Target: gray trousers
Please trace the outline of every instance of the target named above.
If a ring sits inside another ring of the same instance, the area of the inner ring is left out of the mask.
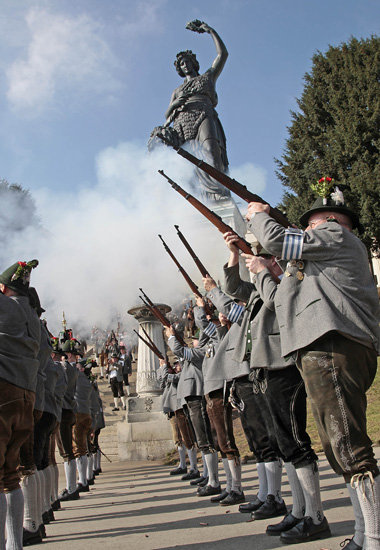
[[[326,457],[336,473],[343,475],[347,484],[354,474],[370,471],[375,476],[380,473],[374,455],[371,442],[366,429],[366,392],[373,382],[377,368],[377,356],[375,350],[349,339],[334,331],[317,340],[307,347],[299,350],[297,364],[305,383],[307,394],[310,399],[313,413]]]
[[[216,446],[214,443],[210,422],[206,410],[206,404],[204,398],[199,396],[186,397],[186,401],[192,425],[194,430],[197,443],[200,450],[207,454],[215,451]]]

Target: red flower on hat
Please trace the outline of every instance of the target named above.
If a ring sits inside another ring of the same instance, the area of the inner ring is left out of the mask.
[[[319,179],[319,183],[327,182],[331,182],[332,180],[332,178],[328,177],[323,177]]]
[[[22,267],[26,267],[27,263],[26,265],[26,262],[18,261],[18,265],[20,265]]]

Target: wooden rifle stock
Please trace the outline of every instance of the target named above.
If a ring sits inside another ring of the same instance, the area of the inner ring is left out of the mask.
[[[144,292],[141,287],[139,289],[142,294],[144,298],[140,297],[144,303],[150,310],[155,317],[165,326],[170,328],[171,327],[173,328],[170,322],[167,318],[153,302],[149,298]],[[178,341],[182,346],[187,347],[187,345],[183,339],[174,328],[175,336]]]
[[[151,343],[143,338],[134,328],[134,331],[137,335],[151,350],[159,359],[164,360],[165,360],[164,356],[163,355],[158,349],[153,342]]]
[[[224,222],[221,217],[216,214],[197,199],[183,189],[165,174],[163,170],[159,170],[158,172],[167,179],[171,186],[191,204],[219,230],[223,234],[230,231],[236,233],[231,227]],[[238,235],[238,240],[234,244],[244,253],[251,255],[253,255],[253,252],[248,242]]]
[[[189,243],[180,230],[178,225],[174,225],[175,228],[180,239],[190,254],[198,268],[202,276],[202,277],[206,277],[209,273],[208,272],[197,256]]]
[[[264,204],[268,204],[261,197],[248,190],[247,187],[211,165],[199,159],[183,148],[174,146],[161,136],[157,136],[165,143],[173,147],[177,153],[213,178],[248,203],[253,202],[258,202]],[[270,216],[274,218],[278,223],[287,228],[291,225],[285,215],[279,210],[270,206]]]

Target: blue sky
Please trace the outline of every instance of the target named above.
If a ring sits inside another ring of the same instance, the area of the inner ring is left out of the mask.
[[[53,0],[45,1],[3,0],[0,18],[0,104],[1,110],[0,141],[0,177],[19,183],[33,191],[46,187],[54,194],[66,190],[71,193],[97,184],[97,158],[107,149],[129,141],[143,148],[153,127],[163,122],[171,93],[181,82],[172,64],[178,50],[191,49],[196,52],[203,72],[211,65],[215,52],[211,37],[190,32],[184,28],[187,21],[198,18],[207,22],[219,32],[229,51],[229,58],[217,86],[219,98],[218,112],[226,133],[230,166],[240,174],[259,179],[261,184],[256,186],[267,200],[274,203],[280,200],[283,190],[275,175],[274,157],[280,157],[285,144],[291,109],[296,109],[295,98],[301,96],[304,73],[310,69],[312,54],[353,37],[368,37],[378,30],[380,7],[378,0],[232,0],[195,0],[185,2],[181,0]]]

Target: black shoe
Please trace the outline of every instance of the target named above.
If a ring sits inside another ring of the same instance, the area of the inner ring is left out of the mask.
[[[102,474],[102,471],[100,467],[99,469],[97,469],[93,471],[94,475],[94,476],[98,476],[101,472]]]
[[[200,481],[199,480],[198,487],[204,487],[208,484],[209,478],[207,477],[205,478]]]
[[[197,469],[197,471],[194,470],[190,470],[189,473],[186,474],[182,476],[181,480],[188,481],[186,480],[191,480],[195,479],[200,478],[200,473]]]
[[[60,501],[58,500],[56,500],[52,505],[53,512],[54,511],[56,511],[60,509],[61,507]]]
[[[360,546],[354,542],[353,538],[349,539],[348,538],[346,539],[340,543],[340,547],[344,550],[362,550],[362,546]]]
[[[126,406],[124,404],[123,409],[125,412],[126,410]]]
[[[239,506],[239,512],[244,513],[250,513],[256,510],[261,507],[264,504],[256,495],[253,500],[247,503],[243,504]]]
[[[46,536],[46,529],[44,524],[42,524],[40,525],[38,530],[42,538],[46,538],[47,534]]]
[[[29,531],[24,528],[23,529],[23,546],[33,545],[34,544],[38,544],[42,542],[42,537],[40,531],[38,530],[34,532]]]
[[[48,512],[44,512],[43,514],[42,512],[42,518],[44,525],[50,524],[50,520]]]
[[[277,524],[269,525],[266,530],[267,535],[272,536],[280,536],[282,532],[285,532],[291,529],[300,522],[302,518],[296,518],[289,512],[283,519],[282,521]]]
[[[266,500],[262,506],[252,513],[252,519],[258,520],[281,516],[287,513],[287,509],[284,500],[282,503],[278,503],[275,499],[274,495],[268,494]]]
[[[121,410],[117,407],[113,407],[112,411],[118,411]]]
[[[318,539],[326,538],[331,536],[331,532],[326,518],[324,517],[323,521],[318,525],[314,525],[312,518],[308,516],[300,520],[300,521],[297,525],[288,531],[281,533],[280,540],[285,543],[289,544],[306,542]]]
[[[84,485],[80,483],[78,483],[76,487],[76,488],[79,493],[84,492],[89,492],[89,487],[88,485]]]
[[[228,494],[224,499],[220,501],[220,505],[223,506],[228,506],[232,505],[239,504],[245,501],[245,497],[243,492],[230,491]]]
[[[59,497],[60,502],[65,501],[77,500],[80,498],[79,491],[77,488],[73,493],[67,493],[69,492],[65,489],[61,494]]]
[[[95,479],[93,476],[91,479],[87,479],[87,484],[90,485],[94,485],[95,481]]]
[[[222,491],[220,485],[216,487],[212,487],[211,485],[207,485],[203,487],[199,487],[197,491],[197,496],[202,497],[212,496],[214,495],[221,494]]]
[[[191,481],[190,480],[190,485],[193,486],[198,485],[204,482],[207,484],[208,480],[208,477],[200,476],[200,477]]]
[[[104,379],[104,376],[99,376],[99,379]]]
[[[50,508],[47,513],[49,518],[50,522],[55,521],[54,513],[52,508]]]
[[[185,468],[177,467],[172,470],[171,470],[169,474],[172,476],[177,475],[182,475],[187,473],[187,467]]]
[[[227,497],[229,493],[225,490],[223,490],[219,495],[215,496],[210,499],[210,502],[214,503],[218,503],[223,500]]]

